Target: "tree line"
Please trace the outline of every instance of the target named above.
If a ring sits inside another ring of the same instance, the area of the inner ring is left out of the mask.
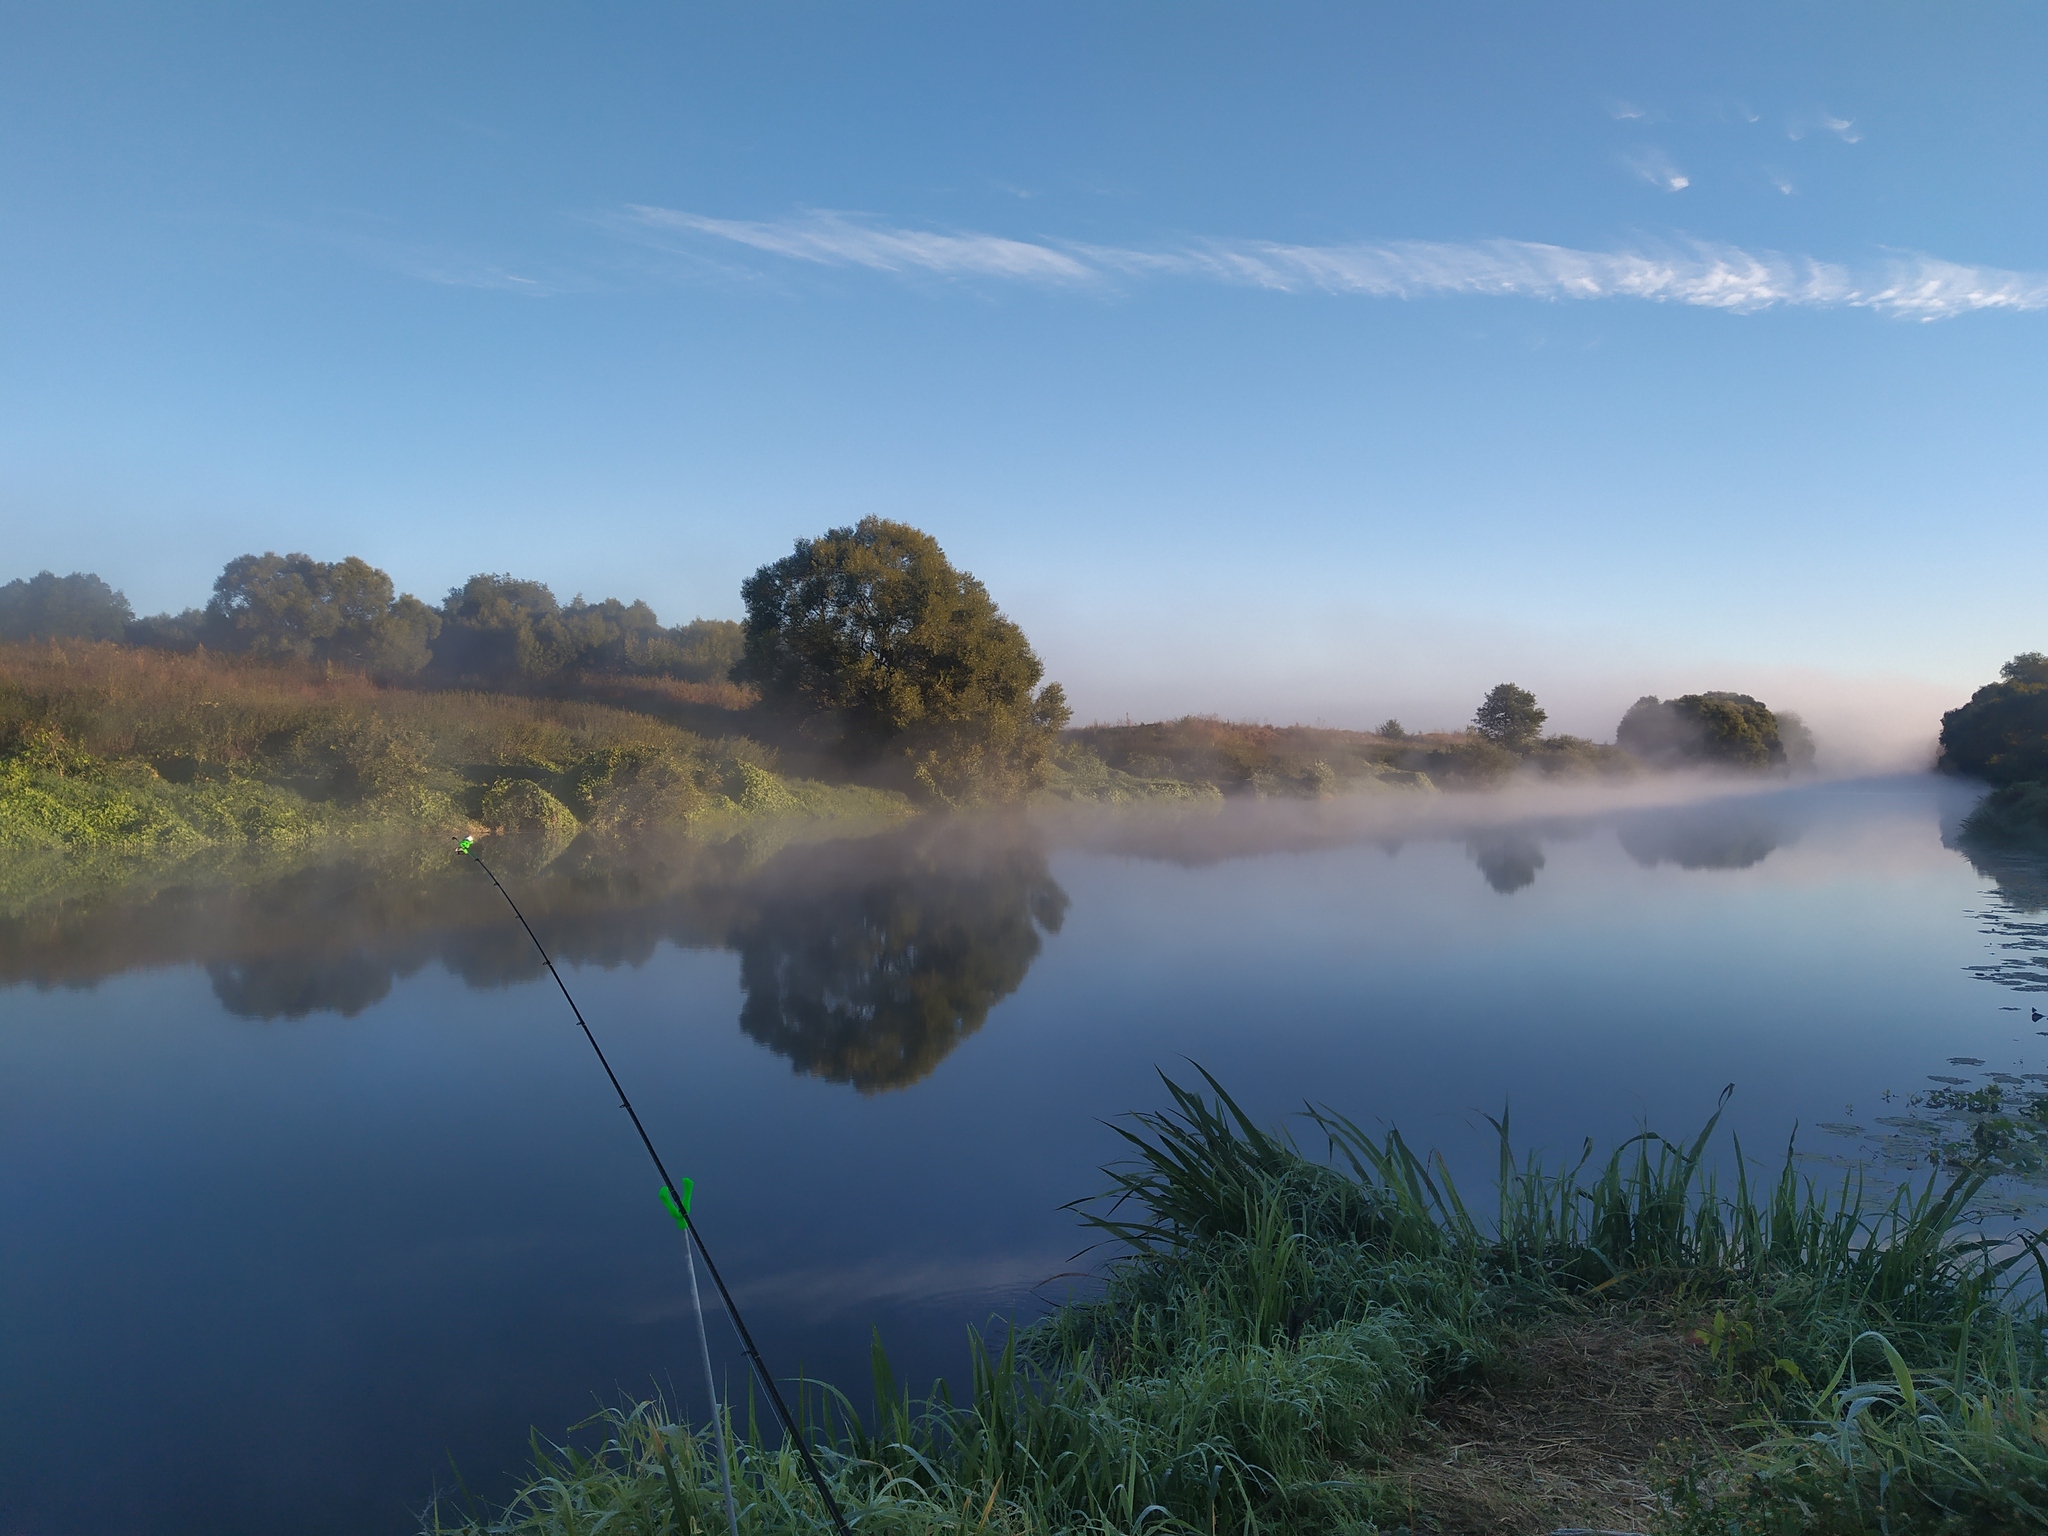
[[[328,663],[419,686],[518,690],[619,674],[752,684],[763,706],[748,723],[852,774],[950,803],[1014,798],[1040,783],[1070,711],[1023,634],[974,576],[953,566],[933,537],[905,524],[871,517],[796,543],[790,555],[762,566],[742,586],[746,622],[701,619],[665,628],[645,601],[559,602],[547,584],[503,574],[475,574],[435,607],[397,590],[389,574],[356,557],[326,563],[303,553],[242,555],[226,564],[205,607],[138,619],[125,596],[91,573],[41,574],[0,587],[0,639],[88,639],[178,650],[211,649],[270,660]]]
[[[182,650],[208,648],[279,661],[324,662],[425,686],[512,689],[566,685],[591,675],[632,675],[752,684],[762,697],[756,725],[851,772],[950,803],[1013,798],[1042,783],[1071,711],[1017,624],[1002,613],[980,580],[952,565],[931,535],[904,524],[872,517],[795,543],[791,554],[763,565],[741,585],[746,621],[701,620],[665,627],[644,600],[559,601],[547,584],[506,574],[477,573],[434,606],[397,590],[389,574],[354,556],[327,563],[302,553],[243,554],[226,564],[205,607],[137,619],[125,596],[91,573],[41,574],[0,587],[0,638],[82,638]],[[1812,766],[1813,738],[1797,717],[1741,693],[1711,692],[1636,702],[1618,723],[1616,748],[1649,766],[1794,771]],[[1578,738],[1542,735],[1548,716],[1528,689],[1502,682],[1477,707],[1468,741],[1497,770],[1616,751]],[[1378,732],[1397,741],[1407,734],[1391,719]]]
[[[1715,690],[1663,700],[1652,694],[1638,699],[1620,719],[1614,744],[1646,767],[1665,769],[1696,767],[1744,771],[1806,772],[1814,767],[1815,745],[1811,730],[1791,711],[1775,711],[1753,696]],[[1502,751],[1524,757],[1543,745],[1574,740],[1542,737],[1542,728],[1548,718],[1532,692],[1512,683],[1496,685],[1477,706],[1471,728],[1474,734]],[[1400,723],[1390,720],[1381,732],[1401,735]]]
[[[386,679],[414,678],[439,686],[519,687],[589,671],[724,680],[741,654],[741,626],[729,620],[701,620],[665,628],[645,601],[559,602],[547,584],[506,574],[479,573],[451,591],[437,608],[397,589],[388,573],[355,556],[328,563],[302,553],[241,555],[226,564],[205,607],[138,618],[125,595],[91,572],[59,576],[47,571],[0,586],[0,639],[101,639],[176,651],[207,649],[273,660],[334,663]]]

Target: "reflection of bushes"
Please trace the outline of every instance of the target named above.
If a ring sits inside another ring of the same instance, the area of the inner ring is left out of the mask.
[[[1532,884],[1545,862],[1539,843],[1533,835],[1520,831],[1503,831],[1485,834],[1472,840],[1467,846],[1486,881],[1497,892],[1509,895]]]
[[[815,850],[802,861],[803,880],[782,882],[734,935],[746,997],[740,1023],[747,1033],[791,1061],[796,1070],[871,1092],[907,1085],[925,1076],[967,1035],[980,1028],[992,1006],[1017,988],[1040,949],[1039,927],[1056,932],[1068,902],[1037,849],[1021,845],[985,847],[923,832],[837,849],[820,861]]]
[[[214,993],[229,1015],[258,1019],[298,1019],[317,1011],[332,1011],[351,1018],[388,995],[395,969],[386,961],[369,954],[353,953],[307,963],[301,956],[271,956],[243,963],[215,961],[207,966]]]
[[[564,852],[541,836],[493,842],[489,856],[562,964],[644,965],[663,943],[739,949],[746,996],[741,1027],[806,1072],[873,1091],[922,1078],[1020,982],[1067,904],[1036,847],[939,828],[789,848],[763,868],[745,838],[716,843],[669,835],[639,839],[633,858],[586,838]],[[483,877],[435,844],[326,864],[282,853],[217,871],[210,883],[180,864],[160,888],[120,887],[102,897],[0,918],[0,984],[81,985],[140,966],[199,963],[223,1006],[238,1018],[283,1019],[325,1010],[352,1016],[386,997],[395,979],[436,961],[474,988],[520,984],[544,975],[539,957]],[[547,791],[523,778],[493,786],[494,810],[512,820],[505,803],[545,804]],[[761,770],[754,790],[778,782]]]
[[[1643,814],[1623,821],[1617,830],[1622,847],[1636,863],[1648,869],[1666,861],[1688,870],[1749,868],[1792,839],[1781,816],[1766,809],[1737,802]]]

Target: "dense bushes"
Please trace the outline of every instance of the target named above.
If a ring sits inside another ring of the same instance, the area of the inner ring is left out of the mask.
[[[1943,715],[1939,765],[1944,771],[1983,778],[1997,785],[2048,779],[2048,657],[2036,651],[2018,655],[2002,667],[2000,680],[1978,689],[1967,704]]]
[[[1752,696],[1726,692],[1709,692],[1660,701],[1655,695],[1642,697],[1625,713],[1617,729],[1616,744],[1646,764],[1657,767],[1708,767],[1754,771],[1804,771],[1814,766],[1813,736],[1795,714],[1775,712]]]
[[[446,833],[472,824],[556,836],[573,830],[624,831],[718,814],[758,815],[774,797],[748,774],[778,790],[786,814],[833,814],[830,790],[790,792],[773,771],[772,755],[745,739],[710,740],[641,714],[590,703],[382,686],[364,675],[304,662],[49,642],[0,648],[0,846],[21,849],[157,852],[231,842],[298,843],[385,831]]]

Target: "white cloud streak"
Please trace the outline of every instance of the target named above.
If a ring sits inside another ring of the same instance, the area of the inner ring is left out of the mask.
[[[892,272],[922,271],[951,276],[979,276],[1045,282],[1088,282],[1097,275],[1085,264],[1051,246],[984,234],[952,234],[880,227],[831,212],[814,213],[802,219],[764,222],[717,219],[668,209],[633,204],[627,211],[630,220],[649,232],[673,232],[708,236],[784,257],[830,265],[851,265]]]
[[[1628,250],[1596,251],[1518,240],[1459,242],[1400,241],[1314,245],[1261,241],[1207,240],[1149,249],[890,227],[842,213],[820,212],[774,221],[729,220],[640,205],[626,211],[625,224],[645,237],[719,242],[813,265],[1105,290],[1127,279],[1176,278],[1289,293],[1321,293],[1401,299],[1456,295],[1566,300],[1632,299],[1745,312],[1791,307],[1865,309],[1902,318],[1937,320],[1985,310],[2033,311],[2048,308],[2048,275],[1975,266],[1906,251],[1856,266],[1696,240]]]

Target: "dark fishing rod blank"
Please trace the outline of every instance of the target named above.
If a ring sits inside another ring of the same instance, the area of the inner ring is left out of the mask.
[[[661,1180],[664,1202],[702,1259],[725,1308],[743,1350],[762,1385],[786,1434],[796,1447],[809,1478],[823,1502],[839,1536],[852,1536],[849,1526],[789,1408],[766,1365],[683,1197],[677,1195],[677,1188],[624,1089],[546,949],[501,881],[475,852],[472,838],[458,839],[458,851],[484,871],[501,894],[540,955],[597,1058]]]

